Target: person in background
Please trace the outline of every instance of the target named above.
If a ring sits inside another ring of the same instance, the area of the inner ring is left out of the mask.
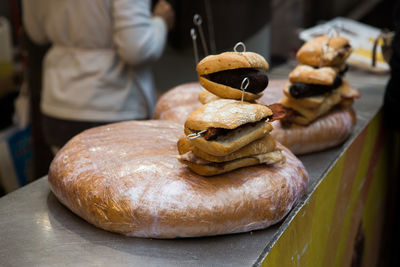
[[[149,119],[152,115],[155,97],[153,80],[150,65],[161,56],[167,37],[167,33],[174,25],[174,11],[167,1],[159,0],[151,13],[151,0],[23,0],[23,24],[28,36],[38,45],[52,44],[43,61],[43,90],[41,100],[41,107],[44,138],[54,152],[62,146],[72,137],[85,129],[113,122],[137,119]]]

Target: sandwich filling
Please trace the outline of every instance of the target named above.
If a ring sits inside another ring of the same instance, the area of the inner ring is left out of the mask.
[[[202,76],[215,83],[221,84],[227,86],[240,90],[241,89],[241,85],[246,76],[249,80],[249,84],[247,88],[246,87],[246,92],[251,92],[249,93],[257,94],[263,91],[268,85],[269,81],[266,70],[262,69],[248,68],[239,68],[235,69],[230,69],[208,74]]]
[[[252,158],[257,159],[260,164],[264,164],[271,165],[285,160],[285,158],[280,150],[276,150],[274,151],[273,151],[261,154],[252,155],[247,157],[235,159],[231,161],[227,162],[213,162],[202,159],[198,157],[191,151],[188,152],[182,155],[177,156],[178,159],[181,160],[193,163],[194,164],[201,165],[205,165],[219,168],[223,169],[226,164],[230,164],[241,161],[245,158]]]
[[[313,84],[308,84],[297,82],[290,85],[289,91],[290,95],[295,98],[299,98],[310,97],[324,94],[332,91],[342,85],[342,79],[340,75],[337,75],[334,80],[333,84],[329,85]]]
[[[256,127],[260,127],[262,124],[267,123],[267,118],[265,118],[260,121],[256,122],[252,122],[244,124],[238,127],[233,129],[219,128],[209,127],[205,132],[201,133],[201,135],[205,140],[210,141],[221,139],[229,138],[229,135],[235,134],[239,134],[242,132],[250,132]],[[190,129],[191,132],[196,133],[201,132]]]

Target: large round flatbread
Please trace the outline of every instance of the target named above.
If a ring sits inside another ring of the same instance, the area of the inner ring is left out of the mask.
[[[191,112],[202,105],[198,100],[198,95],[203,89],[198,82],[193,82],[191,83],[187,83],[173,88],[162,95],[158,100],[156,104],[153,117],[154,119],[169,120],[177,122],[183,125]]]
[[[182,125],[167,121],[130,121],[93,128],[84,132],[70,140],[59,152],[51,164],[48,178],[52,191],[61,202],[75,213],[91,223],[103,229],[131,236],[159,238],[192,237],[244,232],[267,227],[281,220],[305,192],[307,184],[307,174],[303,164],[284,147],[283,152],[286,157],[285,163],[272,166],[260,165],[236,170],[226,174],[207,178],[195,174],[177,160],[177,151],[176,142],[183,132]]]

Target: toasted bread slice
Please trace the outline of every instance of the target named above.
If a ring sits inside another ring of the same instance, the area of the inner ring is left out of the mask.
[[[283,91],[286,97],[292,101],[296,101],[297,104],[303,107],[313,109],[317,108],[323,103],[325,98],[325,94],[311,97],[300,98],[296,98],[292,97],[289,91],[289,89],[291,85],[290,81],[284,88]]]
[[[225,70],[241,68],[256,68],[268,70],[269,66],[268,62],[260,55],[256,53],[250,52],[226,52],[216,55],[212,55],[208,56],[203,59],[197,64],[196,69],[198,75],[205,75]]]
[[[252,124],[247,124],[237,129],[230,131],[226,134],[218,137],[214,140],[208,141],[202,136],[191,140],[191,142],[194,146],[208,154],[216,156],[225,156],[234,152],[254,141],[263,137],[267,134],[272,130],[271,124],[263,120],[258,122],[254,125]],[[193,134],[194,132],[187,128],[185,128],[185,135]]]
[[[213,94],[207,90],[203,90],[199,93],[198,98],[199,102],[203,104],[206,104],[213,101],[221,99],[221,98]]]
[[[199,75],[198,80],[199,78],[199,83],[206,89],[213,94],[221,98],[228,99],[234,99],[238,100],[241,99],[243,93],[240,89],[232,88],[232,87],[221,84],[216,83],[209,80]],[[263,95],[262,93],[256,94],[255,94],[248,92],[244,92],[243,100],[248,101],[253,101],[259,98]]]
[[[289,78],[290,82],[293,83],[318,84],[321,85],[332,85],[337,75],[337,69],[329,67],[315,68],[305,65],[299,65],[290,73]]]
[[[178,156],[178,160],[182,163],[186,165],[194,172],[200,175],[205,176],[211,176],[229,172],[239,168],[251,166],[256,165],[263,163],[268,165],[273,164],[284,161],[285,157],[279,149],[275,151],[263,154],[251,156],[230,161],[226,162],[218,163],[210,162],[203,160],[197,160],[193,152],[190,151],[185,154]]]
[[[197,130],[199,131],[207,129],[211,127],[217,128],[234,129],[247,123],[257,122],[272,115],[272,111],[267,106],[259,104],[255,104],[228,99],[221,99],[209,103],[198,108],[190,114],[185,124],[185,128],[192,130]]]
[[[342,98],[339,104],[340,107],[345,108],[350,108],[354,103],[354,99],[352,98]]]
[[[340,93],[342,98],[350,99],[359,98],[361,95],[358,89],[351,87],[348,82],[344,79],[343,80],[342,84],[338,89]]]
[[[184,154],[190,151],[192,151],[194,155],[198,158],[208,161],[215,162],[225,162],[235,160],[235,159],[247,157],[253,155],[264,154],[276,150],[276,143],[274,139],[268,134],[263,137],[259,139],[254,141],[238,150],[232,153],[225,156],[217,156],[211,155],[199,149],[192,144],[189,139],[185,136],[179,139],[178,144],[177,142],[179,154]]]
[[[298,51],[296,56],[299,62],[303,64],[312,66],[316,67],[325,66],[341,66],[351,54],[352,50],[348,39],[342,36],[336,36],[330,38],[326,36],[320,36],[305,43]]]
[[[328,112],[331,108],[338,104],[341,100],[341,96],[339,90],[335,89],[330,93],[324,96],[323,102],[316,108],[311,109],[303,106],[297,101],[297,99],[285,97],[281,100],[281,104],[285,107],[291,108],[301,115],[293,117],[293,122],[302,125],[307,125],[317,118]]]

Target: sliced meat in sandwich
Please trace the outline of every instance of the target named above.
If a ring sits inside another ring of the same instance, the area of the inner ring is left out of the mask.
[[[303,65],[299,65],[289,75],[289,82],[284,89],[284,98],[280,101],[284,107],[292,109],[292,116],[286,117],[296,124],[307,125],[319,117],[330,111],[333,107],[343,102],[343,106],[351,104],[349,101],[360,96],[358,90],[351,87],[342,77],[339,72],[338,68],[325,67],[319,68]]]
[[[264,136],[272,130],[272,127],[268,120],[273,117],[273,112],[267,106],[234,100],[228,99],[222,99],[211,102],[200,107],[190,114],[185,124],[185,133],[189,138],[194,146],[210,155],[219,156],[225,156]]]
[[[284,158],[274,139],[268,134],[266,136],[254,141],[238,150],[225,156],[217,156],[211,155],[195,147],[186,136],[182,137],[178,142],[178,149],[180,156],[178,156],[179,161],[187,165],[191,170],[200,175],[205,176],[210,176],[225,173],[240,168],[261,164],[265,164],[269,165],[284,161]]]
[[[259,98],[262,96],[262,92],[268,85],[268,77],[266,72],[269,68],[269,65],[265,59],[259,54],[251,52],[227,52],[217,55],[211,55],[206,57],[198,63],[196,70],[198,74],[200,84],[207,90],[220,98],[241,100],[242,95],[241,86],[244,78],[249,78],[249,84],[244,95],[244,100],[251,101]]]

